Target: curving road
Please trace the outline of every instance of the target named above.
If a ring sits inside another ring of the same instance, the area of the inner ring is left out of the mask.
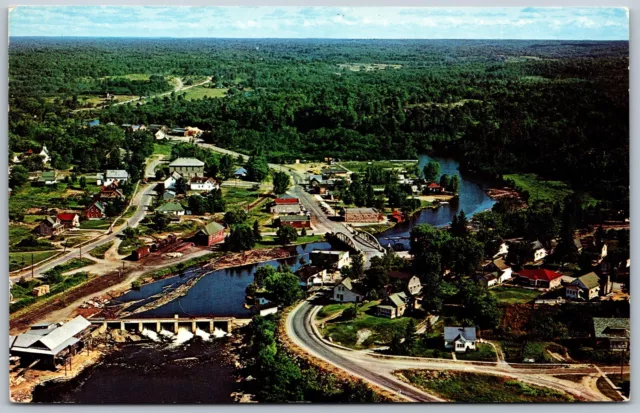
[[[589,375],[597,378],[605,371],[615,371],[616,367],[606,367],[599,369],[591,365],[562,365],[549,369],[529,363],[526,368],[515,368],[505,363],[479,363],[395,356],[379,356],[366,351],[355,351],[331,344],[320,338],[313,321],[316,313],[322,307],[305,301],[289,313],[286,323],[286,332],[294,343],[307,352],[349,373],[402,396],[409,401],[430,402],[442,402],[443,400],[401,381],[394,376],[394,371],[406,369],[437,369],[466,371],[510,377],[536,385],[563,391],[588,401],[610,401],[594,387],[554,377],[558,375],[572,374]]]
[[[399,395],[412,402],[441,402],[442,400],[404,383],[395,377],[369,370],[350,358],[350,352],[333,348],[322,342],[312,330],[311,320],[318,308],[305,301],[290,313],[287,319],[287,331],[291,339],[299,346],[313,355],[347,371],[351,374]]]

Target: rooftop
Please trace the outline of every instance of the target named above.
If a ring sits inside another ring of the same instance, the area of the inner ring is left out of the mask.
[[[527,278],[531,280],[537,280],[541,279],[542,280],[551,281],[561,277],[563,275],[557,272],[545,269],[537,269],[533,270],[527,269],[522,269],[518,274],[522,277]]]
[[[444,337],[445,341],[454,341],[461,337],[467,340],[476,340],[476,327],[444,327]]]
[[[598,275],[593,272],[590,272],[578,278],[571,283],[573,285],[578,285],[580,282],[589,289],[595,288],[599,286],[600,284],[600,280],[598,276]]]
[[[595,336],[599,338],[622,337],[628,338],[629,336],[630,325],[629,318],[593,318],[594,331]]]
[[[176,202],[167,202],[156,209],[157,211],[164,212],[169,212],[184,211],[184,209],[180,203]]]
[[[302,222],[309,221],[312,219],[308,216],[304,215],[287,215],[285,216],[281,216],[280,219],[281,222]]]
[[[198,167],[203,166],[206,164],[205,163],[196,158],[177,158],[168,165],[171,167]]]

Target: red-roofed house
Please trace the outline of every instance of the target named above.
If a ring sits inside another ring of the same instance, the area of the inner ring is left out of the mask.
[[[434,182],[432,182],[427,185],[427,189],[429,193],[439,193],[443,192],[443,187],[442,187],[438,184]]]
[[[518,273],[519,280],[531,286],[542,288],[555,288],[560,285],[563,275],[557,272],[545,269],[536,269],[532,270],[524,269]]]
[[[58,215],[57,213],[57,218],[60,222],[65,228],[70,228],[79,227],[80,225],[79,215],[74,213],[59,213]]]

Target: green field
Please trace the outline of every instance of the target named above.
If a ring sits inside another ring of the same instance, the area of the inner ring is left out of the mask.
[[[171,152],[174,145],[170,143],[166,142],[162,142],[164,143],[154,143],[154,147],[153,154],[156,155],[163,155],[169,157],[171,156]]]
[[[227,96],[228,88],[211,88],[203,86],[196,86],[181,92],[185,99],[190,100],[196,100],[201,99],[205,97],[214,98],[221,98]]]
[[[21,240],[31,234],[33,227],[23,225],[9,224],[9,244],[12,245],[19,242]]]
[[[516,342],[506,342],[502,341],[501,346],[502,350],[505,356],[506,361],[510,362],[519,363],[530,359],[537,363],[547,363],[558,362],[549,354],[548,350],[552,350],[560,354],[565,353],[564,348],[557,344],[552,342],[528,342],[524,344]]]
[[[250,189],[246,188],[238,187],[222,187],[222,193],[227,205],[227,209],[231,209],[241,207],[245,207],[249,204],[257,200],[262,194],[261,190],[254,191]]]
[[[35,264],[59,253],[61,251],[51,251],[25,252],[9,252],[9,270],[14,271],[31,265],[32,255],[33,253],[33,260],[34,264]]]
[[[503,179],[508,180],[513,180],[518,188],[524,191],[528,191],[530,197],[529,201],[530,203],[538,200],[546,202],[562,202],[566,196],[574,192],[567,184],[561,181],[557,181],[543,180],[535,174],[529,174],[509,174],[503,175]],[[593,205],[596,201],[590,197],[586,200]]]
[[[115,241],[111,241],[107,243],[106,243],[95,248],[90,251],[89,254],[95,258],[104,259],[106,251],[113,246],[114,242]]]
[[[494,402],[514,403],[527,402],[569,402],[575,400],[570,395],[550,389],[525,383],[511,378],[499,376],[466,372],[461,372],[434,370],[400,370],[395,375],[403,376],[413,384],[446,400],[457,402],[473,403]]]
[[[411,317],[402,317],[394,319],[379,317],[367,314],[363,314],[354,320],[334,322],[327,323],[324,328],[323,332],[326,338],[331,338],[333,342],[349,347],[358,349],[369,348],[381,343],[389,343],[395,333],[403,334]],[[359,332],[361,337],[368,335],[364,340],[358,337]],[[421,320],[413,320],[417,323]]]
[[[476,344],[477,351],[470,351],[466,353],[456,353],[456,358],[460,360],[477,361],[497,361],[497,355],[492,345],[486,344]]]
[[[506,304],[511,304],[528,303],[532,301],[538,297],[541,293],[539,291],[535,290],[513,287],[500,286],[498,287],[492,288],[488,291],[495,296],[499,303]]]
[[[319,320],[329,316],[335,314],[355,305],[352,303],[334,303],[323,306],[318,312],[315,318]],[[364,312],[371,308],[379,303],[379,301],[369,301],[358,305],[358,312]]]
[[[90,229],[103,230],[108,229],[111,224],[111,220],[86,220],[81,222],[80,227],[82,229]]]
[[[418,161],[404,162],[393,162],[385,160],[380,161],[351,161],[341,162],[340,165],[344,167],[353,172],[360,172],[364,171],[367,167],[373,166],[380,167],[384,169],[394,169],[403,170],[414,165],[417,165]]]

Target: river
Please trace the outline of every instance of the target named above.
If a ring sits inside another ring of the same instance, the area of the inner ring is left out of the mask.
[[[415,225],[426,223],[438,227],[449,225],[455,215],[462,210],[469,217],[474,214],[491,208],[496,203],[484,192],[488,187],[488,183],[476,179],[472,180],[459,173],[459,163],[451,158],[431,157],[427,155],[418,155],[420,171],[431,160],[439,161],[441,173],[451,176],[456,175],[460,177],[460,187],[458,199],[435,209],[428,208],[420,211],[406,221],[398,224],[378,235],[381,244],[385,247],[390,244],[402,243],[405,247],[409,247],[407,239],[412,229]]]

